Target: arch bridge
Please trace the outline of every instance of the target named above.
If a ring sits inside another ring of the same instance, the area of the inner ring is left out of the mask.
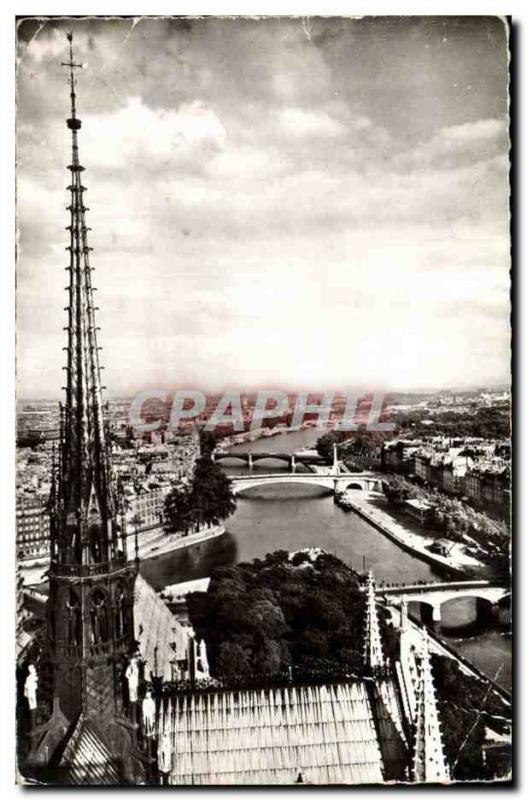
[[[491,582],[483,580],[404,584],[392,586],[377,586],[376,591],[376,596],[384,601],[389,606],[400,606],[403,601],[421,604],[421,617],[422,621],[435,627],[439,627],[441,623],[441,610],[443,605],[454,599],[469,598],[475,598],[478,619],[482,621],[489,621],[499,618],[500,605],[510,597],[510,587],[497,582]]]
[[[253,488],[271,485],[304,485],[321,487],[333,493],[350,489],[356,489],[362,491],[371,491],[380,489],[380,479],[369,473],[349,473],[336,475],[331,474],[328,469],[328,473],[275,473],[256,475],[239,476],[231,477],[233,493],[238,495]]]
[[[246,464],[252,469],[254,464],[261,460],[271,459],[281,461],[285,463],[294,471],[298,464],[307,465],[323,465],[327,462],[324,458],[316,453],[303,453],[265,452],[239,451],[235,452],[223,451],[219,452],[217,451],[212,454],[212,460],[218,462],[228,459],[238,460]]]

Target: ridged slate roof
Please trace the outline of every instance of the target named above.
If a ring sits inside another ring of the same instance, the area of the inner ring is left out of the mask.
[[[384,767],[372,705],[365,682],[346,684],[283,688],[266,690],[228,691],[177,696],[167,701],[158,718],[159,742],[162,749],[163,732],[168,733],[172,754],[169,780],[170,784],[291,784],[296,782],[300,772],[304,783],[321,784],[350,784],[383,782]]]
[[[122,785],[123,781],[111,754],[88,719],[81,715],[65,749],[60,765],[66,768],[61,772],[61,783],[68,785]]]

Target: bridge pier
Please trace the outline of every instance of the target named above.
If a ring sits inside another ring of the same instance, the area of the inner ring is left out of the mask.
[[[500,624],[500,609],[498,603],[493,603],[483,598],[476,598],[476,619],[479,624],[492,626]]]
[[[291,467],[291,470],[294,474],[296,471],[296,463],[295,456],[296,455],[292,454],[290,463]]]
[[[248,465],[251,472],[253,469],[253,461],[252,454],[250,451],[248,454]]]
[[[420,603],[421,608],[420,613],[421,620],[424,625],[431,628],[435,632],[439,632],[441,625],[441,606],[438,604],[433,606],[426,603]]]

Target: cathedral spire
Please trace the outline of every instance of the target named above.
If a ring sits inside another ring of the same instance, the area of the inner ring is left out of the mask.
[[[383,653],[376,605],[375,592],[375,582],[371,570],[368,575],[366,602],[366,615],[364,645],[363,661],[366,668],[373,671],[380,668],[384,667],[386,662]]]
[[[53,674],[53,713],[39,732],[30,759],[34,764],[46,764],[63,745],[65,732],[82,718],[96,727],[104,740],[120,747],[125,736],[127,750],[135,746],[136,735],[126,718],[126,698],[122,687],[128,658],[135,650],[134,623],[134,586],[139,564],[127,562],[125,537],[120,534],[111,483],[111,474],[103,415],[94,300],[85,215],[84,194],[86,190],[81,181],[78,138],[82,121],[77,117],[75,71],[81,66],[74,61],[72,37],[69,33],[69,59],[64,65],[68,67],[71,105],[67,125],[71,133],[70,204],[68,285],[67,364],[66,398],[60,413],[60,443],[50,495],[51,551],[47,612],[48,632],[45,657]]]
[[[88,235],[84,198],[86,190],[81,178],[84,168],[80,163],[78,138],[82,123],[77,114],[75,70],[82,67],[73,57],[73,37],[71,33],[67,36],[69,43],[69,60],[61,63],[69,69],[70,113],[66,123],[71,135],[71,162],[68,166],[71,176],[70,185],[69,224],[66,229],[69,233],[69,243],[66,248],[69,254],[68,277],[67,331],[65,404],[61,439],[60,470],[54,514],[57,543],[57,557],[59,561],[74,564],[109,562],[116,555],[117,541],[114,522],[115,512],[110,480],[110,468],[104,427],[100,362],[95,313],[94,292]]]
[[[448,782],[450,778],[444,753],[430,659],[427,633],[423,630],[423,640],[420,664],[418,674],[417,697],[417,706],[415,724],[413,763],[413,777],[416,782]]]

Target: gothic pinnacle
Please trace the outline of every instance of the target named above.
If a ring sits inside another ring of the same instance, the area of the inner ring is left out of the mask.
[[[377,613],[375,594],[375,583],[373,574],[370,570],[368,577],[366,596],[366,612],[363,659],[365,667],[373,671],[377,669],[385,666],[385,660],[383,652]]]

